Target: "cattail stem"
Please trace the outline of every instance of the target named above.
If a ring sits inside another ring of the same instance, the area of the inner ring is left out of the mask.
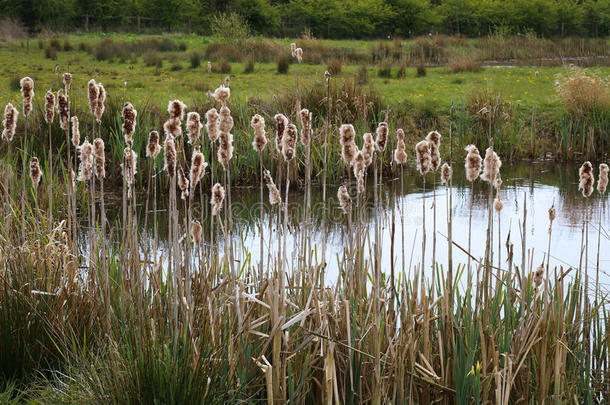
[[[23,241],[25,241],[25,234],[26,236],[25,227],[25,214],[26,184],[25,180],[27,176],[26,172],[27,150],[28,123],[28,117],[26,114],[25,121],[24,136],[22,140],[22,181],[21,204],[21,211],[22,233]]]
[[[95,199],[94,195],[95,183],[95,176],[92,175],[89,181],[88,186],[88,190],[90,194],[90,203],[89,226],[89,284],[90,294],[94,294],[95,282],[95,276],[96,276],[94,271],[95,267],[95,243],[94,239],[95,219]]]
[[[328,149],[329,131],[331,111],[330,88],[330,76],[326,76],[326,94],[327,106],[325,124],[325,138],[323,148],[324,160],[323,165],[322,188],[322,233],[326,232],[326,193],[327,171]],[[322,264],[322,270],[323,270],[326,264],[326,238],[322,238],[322,250],[321,254]],[[324,289],[325,285],[324,278],[325,272],[320,270],[321,280],[320,287]]]
[[[433,300],[435,296],[436,282],[436,273],[435,269],[436,263],[436,180],[435,182],[436,176],[436,172],[433,172],[433,180],[432,184],[433,194],[433,229],[432,252],[432,261],[431,265],[432,275],[432,286],[431,297]]]
[[[100,180],[100,188],[101,210],[100,214],[101,218],[101,259],[102,269],[104,280],[105,304],[107,317],[110,315],[110,293],[109,270],[107,264],[106,234],[106,221],[105,208],[104,185],[104,179],[103,176]],[[109,327],[109,317],[107,320]]]
[[[48,125],[48,132],[49,150],[48,154],[49,164],[49,181],[48,188],[49,186],[48,195],[48,230],[52,229],[53,217],[53,165],[52,137],[52,127],[50,122]]]
[[[214,224],[215,220],[214,215],[210,215],[210,257],[209,261],[211,266],[214,261],[213,258],[213,253],[216,245],[214,235]],[[212,190],[214,186],[214,162],[215,158],[214,153],[214,143],[212,140],[211,144],[210,159],[209,158],[210,164],[210,190]],[[203,209],[202,211],[202,224],[203,222]]]
[[[470,200],[469,209],[469,214],[468,237],[468,250],[467,248],[468,254],[467,262],[468,274],[468,283],[470,284],[472,275],[471,270],[471,257],[472,253],[471,250],[472,220],[472,216],[474,197],[474,181],[472,181],[471,184]]]
[[[264,239],[263,235],[264,221],[264,190],[263,181],[264,183],[263,174],[263,170],[262,149],[259,153],[259,157],[260,195],[260,205],[259,209],[260,219],[260,227],[259,231],[260,235],[260,260],[259,277],[259,281],[263,281],[264,257]]]

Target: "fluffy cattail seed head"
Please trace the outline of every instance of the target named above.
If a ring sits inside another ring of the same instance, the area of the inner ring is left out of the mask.
[[[233,155],[233,135],[229,132],[233,125],[233,119],[230,114],[230,110],[225,106],[222,106],[220,113],[220,118],[219,127],[220,131],[219,140],[219,148],[217,154],[218,160],[226,170]]]
[[[301,129],[301,142],[305,147],[310,143],[311,133],[311,122],[312,116],[308,109],[303,109],[300,111]]]
[[[608,178],[609,168],[607,164],[603,163],[599,165],[599,178],[597,188],[598,192],[603,195],[606,192],[608,184]]]
[[[63,74],[63,85],[64,83],[66,93],[69,93],[71,86],[72,80],[72,76],[70,73],[66,72],[64,73]]]
[[[208,61],[207,64],[207,70],[208,74],[211,74],[212,72],[212,65],[210,61]]]
[[[295,52],[296,58],[299,64],[300,63],[301,63],[303,59],[303,52],[302,48],[296,48]]]
[[[503,208],[503,203],[499,197],[500,196],[497,196],[494,201],[494,208],[496,212],[500,212]]]
[[[199,147],[196,147],[192,155],[191,162],[190,178],[191,190],[194,190],[197,184],[202,177],[208,164],[205,161],[204,156],[201,152]]]
[[[483,164],[483,172],[481,176],[481,179],[490,183],[494,185],[500,169],[502,163],[495,151],[491,147],[487,148]]]
[[[96,138],[93,143],[94,148],[95,170],[95,174],[99,180],[100,179],[105,178],[105,149],[104,141],[100,138]]]
[[[191,238],[193,243],[196,245],[200,245],[202,240],[202,226],[200,222],[195,220],[191,222],[190,231]]]
[[[287,117],[282,114],[276,114],[274,117],[277,123],[277,126],[275,142],[276,149],[281,155],[282,151],[283,144],[282,139],[284,135],[285,130],[289,123]]]
[[[48,124],[52,123],[54,119],[55,109],[55,95],[49,89],[45,95],[45,120]]]
[[[60,127],[65,131],[69,128],[70,119],[69,114],[70,116],[70,105],[68,96],[64,93],[63,89],[59,89],[57,93],[57,105],[59,116]]]
[[[159,139],[159,135],[157,131],[154,130],[149,133],[148,141],[146,149],[146,156],[155,159],[159,153],[161,149]]]
[[[225,106],[223,106],[220,110],[219,129],[221,133],[223,132],[227,133],[231,132],[232,129],[234,125],[234,121],[231,115],[231,112],[229,108]]]
[[[371,133],[365,133],[363,137],[364,142],[362,151],[363,153],[364,163],[366,167],[370,166],[373,160],[373,156],[375,152],[375,149],[373,137]]]
[[[34,82],[31,78],[26,76],[27,77],[22,78],[20,82],[21,88],[21,92],[23,99],[23,112],[24,116],[28,116],[32,110],[32,102],[34,95]]]
[[[388,125],[386,122],[380,122],[376,131],[377,136],[375,141],[375,145],[376,149],[380,151],[384,151],[386,147],[387,143],[387,139],[389,130]]]
[[[259,152],[259,153],[263,151],[266,145],[267,141],[265,130],[265,120],[260,114],[256,114],[252,117],[250,125],[254,128],[255,132],[252,144],[255,151]]]
[[[200,117],[199,113],[195,112],[189,112],[187,115],[187,130],[190,144],[194,144],[200,136],[203,125],[201,124]]]
[[[125,102],[121,115],[124,121],[122,127],[124,133],[125,141],[131,148],[133,145],[133,135],[135,131],[136,121],[137,115],[137,111],[130,102]]]
[[[230,97],[230,89],[221,84],[214,92],[214,97],[217,101],[221,102],[222,106],[226,106],[227,101]]]
[[[264,172],[264,180],[269,191],[269,200],[271,205],[281,204],[282,199],[280,193],[275,184],[270,174],[269,170],[265,169]]]
[[[285,160],[288,161],[292,160],[295,156],[295,151],[298,134],[297,127],[293,124],[289,124],[286,128],[284,135],[282,139],[282,153]]]
[[[184,110],[187,106],[181,101],[176,99],[169,102],[167,111],[168,111],[170,120],[171,119],[176,119],[182,121],[184,116]]]
[[[17,109],[10,103],[8,103],[5,108],[4,113],[4,119],[2,123],[3,124],[2,139],[11,142],[15,134],[17,125],[17,121],[19,113]]]
[[[220,212],[225,195],[225,191],[223,187],[218,183],[213,186],[212,191],[211,203],[212,207],[212,215],[217,216]]]
[[[184,172],[181,166],[178,169],[178,185],[181,191],[181,199],[184,200],[189,196],[189,181]]]
[[[346,187],[343,185],[341,186],[340,186],[337,193],[337,197],[339,201],[341,209],[342,209],[347,216],[351,213],[351,207],[352,203],[351,198],[348,192]]]
[[[100,82],[97,86],[98,93],[96,94],[98,95],[96,105],[95,114],[97,122],[100,123],[104,112],[105,110],[105,106],[106,92],[104,87]]]
[[[132,195],[133,184],[135,180],[135,175],[137,172],[137,156],[135,152],[129,146],[124,149],[124,157],[122,167],[122,172],[125,183],[128,185],[128,195],[129,199]]]
[[[169,176],[172,178],[176,175],[176,155],[175,142],[173,136],[170,134],[166,136],[164,144],[164,170],[167,170]]]
[[[88,100],[89,106],[91,113],[95,116],[96,114],[98,98],[99,94],[99,90],[96,83],[94,79],[91,79],[88,83]]]
[[[39,161],[37,157],[33,157],[31,158],[29,167],[30,169],[30,177],[34,188],[36,189],[38,186],[40,182],[42,174],[39,164]]]
[[[340,134],[340,143],[342,147],[342,157],[346,164],[351,165],[355,157],[358,152],[358,149],[355,143],[355,132],[354,127],[350,124],[342,124],[339,130]]]
[[[397,143],[396,148],[394,152],[394,159],[396,163],[403,165],[405,164],[407,159],[407,155],[405,150],[406,148],[404,140],[405,136],[404,132],[401,128],[396,131],[397,139]]]
[[[449,185],[452,175],[452,169],[450,165],[449,167],[449,164],[445,162],[442,166],[441,169],[441,184]]]
[[[296,57],[296,48],[297,50],[296,42],[295,44],[294,42],[290,44],[291,54],[293,58]]]
[[[80,137],[79,120],[77,116],[73,116],[71,117],[72,127],[72,143],[74,147],[78,147],[79,144],[80,146]]]
[[[214,108],[212,108],[206,112],[206,128],[210,142],[215,142],[219,135],[218,130],[219,132],[218,126],[219,116],[218,111]]]
[[[440,150],[440,146],[441,134],[436,131],[432,131],[427,135],[426,139],[429,142],[431,159],[431,170],[436,171],[440,167],[441,161]]]
[[[81,144],[79,148],[80,152],[80,156],[79,173],[77,179],[79,181],[87,181],[92,178],[94,161],[93,148],[92,144],[86,138],[82,145]]]
[[[533,281],[534,281],[535,288],[537,288],[542,284],[544,272],[544,266],[541,264],[542,265],[538,266],[534,273]]]
[[[422,176],[425,176],[429,172],[431,163],[431,158],[429,142],[426,140],[422,140],[415,147],[416,151],[417,161],[417,168]]]
[[[548,209],[549,219],[549,226],[548,233],[550,234],[552,231],[552,225],[554,220],[556,216],[556,211],[554,205],[554,204]]]
[[[595,179],[594,178],[592,166],[590,161],[584,162],[579,171],[579,175],[580,179],[579,188],[582,192],[582,195],[587,198],[593,193]]]
[[[469,145],[464,149],[468,152],[465,160],[466,176],[468,181],[472,182],[478,178],[480,174],[481,170],[482,159],[479,152],[478,148],[474,145]]]
[[[363,151],[358,151],[355,156],[352,162],[353,171],[355,176],[357,180],[357,189],[358,193],[364,192],[364,177],[366,169],[366,164],[364,155]]]

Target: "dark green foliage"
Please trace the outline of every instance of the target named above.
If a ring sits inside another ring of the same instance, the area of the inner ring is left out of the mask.
[[[378,77],[386,78],[390,78],[391,76],[392,66],[389,64],[383,64],[378,67],[378,73],[377,71]]]
[[[191,52],[189,56],[191,68],[195,69],[196,68],[200,67],[203,55],[199,52],[193,51],[195,52]]]
[[[426,75],[426,69],[425,65],[421,64],[417,66],[417,68],[416,73],[417,77],[425,77]]]

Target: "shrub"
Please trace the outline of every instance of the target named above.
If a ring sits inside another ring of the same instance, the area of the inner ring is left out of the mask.
[[[378,77],[389,78],[391,77],[391,72],[392,68],[390,64],[383,64],[379,66],[378,69],[377,73]]]
[[[194,51],[195,52],[191,52],[189,56],[191,68],[195,69],[196,68],[200,67],[203,56],[200,52]]]
[[[226,74],[231,73],[232,68],[231,64],[228,60],[224,59],[223,59],[218,62],[219,63],[212,64],[212,68],[213,72],[218,73]]]
[[[59,39],[55,38],[52,38],[49,42],[49,46],[50,46],[59,50],[60,48],[61,50],[61,45]]]
[[[158,52],[152,51],[148,51],[150,52],[145,53],[143,57],[143,61],[146,66],[151,66],[162,67],[162,58]]]
[[[424,64],[419,64],[417,67],[416,73],[417,77],[425,77],[427,73],[426,70],[426,68]]]
[[[608,80],[597,76],[592,73],[588,73],[580,69],[575,69],[566,75],[557,75],[556,90],[562,105],[567,112],[572,116],[578,118],[583,118],[599,116],[606,114],[610,111],[610,84]]]
[[[244,71],[244,73],[248,74],[254,72],[255,63],[253,59],[248,59],[245,66]]]
[[[187,49],[187,44],[184,42],[180,42],[178,45],[178,50],[182,52],[186,51]]]
[[[250,37],[250,28],[246,20],[239,14],[232,12],[230,13],[223,13],[215,17],[212,23],[212,31],[215,36],[226,42],[234,44],[238,44]]]
[[[206,49],[205,54],[206,59],[210,60],[221,59],[225,59],[234,62],[241,61],[243,57],[240,49],[237,45],[233,44],[217,42],[211,42]]]
[[[401,79],[406,77],[406,66],[403,64],[401,64],[398,69],[396,74],[398,79]]]
[[[474,58],[469,56],[463,55],[465,56],[455,56],[449,59],[449,66],[454,73],[465,72],[477,72],[481,70],[480,63]]]
[[[328,61],[327,66],[327,70],[333,75],[337,75],[341,73],[342,65],[341,60],[337,58],[333,58]]]
[[[171,71],[178,71],[182,69],[182,64],[180,63],[175,63],[171,65],[170,70]]]
[[[80,43],[79,41],[78,48],[79,50],[85,52],[90,53],[92,52],[92,48],[91,45],[85,42],[81,41]]]
[[[68,39],[65,39],[63,45],[63,50],[67,52],[74,50],[72,45]]]
[[[124,44],[115,42],[111,38],[106,38],[101,41],[95,51],[95,58],[100,61],[111,61],[117,58],[121,59],[126,57],[128,51]]]
[[[289,69],[290,63],[290,57],[287,55],[283,55],[278,58],[277,65],[277,72],[280,74],[287,74]]]
[[[362,85],[364,85],[368,83],[368,70],[366,66],[362,65],[358,70],[357,74],[356,79],[357,84]]]
[[[45,49],[45,57],[48,59],[57,60],[58,53],[58,49],[49,45]]]

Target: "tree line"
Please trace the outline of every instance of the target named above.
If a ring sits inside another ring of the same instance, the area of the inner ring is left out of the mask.
[[[253,34],[273,36],[298,36],[306,31],[319,38],[347,38],[362,39],[369,38],[408,37],[433,33],[456,34],[475,37],[498,33],[505,34],[533,34],[546,37],[561,36],[584,36],[597,37],[610,35],[610,0],[0,0],[0,16],[17,20],[33,33],[46,28],[69,31],[73,30],[172,31],[210,34],[213,30],[214,19],[220,14],[235,13],[245,20]]]

